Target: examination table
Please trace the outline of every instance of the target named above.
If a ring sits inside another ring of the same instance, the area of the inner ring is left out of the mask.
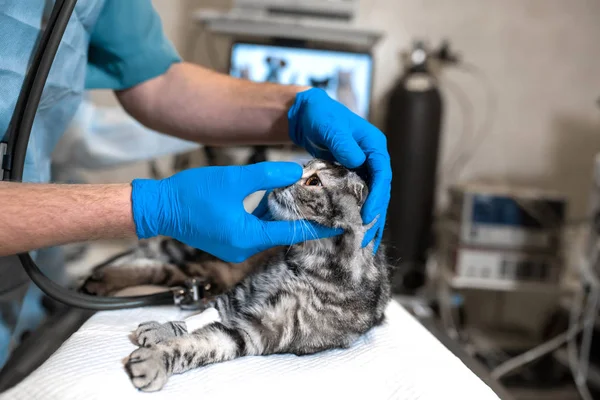
[[[185,319],[190,313],[174,307],[157,307],[96,313],[66,341],[58,351],[39,368],[19,384],[0,396],[0,400],[42,400],[149,399],[182,399],[191,397],[204,400],[215,399],[333,399],[363,399],[367,400],[390,399],[422,400],[427,399],[465,399],[490,400],[499,398],[491,389],[397,302],[393,301],[387,308],[385,325],[375,328],[356,342],[350,349],[329,351],[309,356],[281,355],[242,358],[193,370],[180,375],[173,375],[161,391],[152,393],[139,392],[132,385],[123,367],[123,360],[136,348],[128,336],[140,322],[155,320],[160,322]]]

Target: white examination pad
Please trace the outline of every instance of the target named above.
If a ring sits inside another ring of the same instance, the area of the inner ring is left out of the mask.
[[[139,323],[151,320],[162,322],[183,319],[190,314],[173,307],[158,307],[97,313],[89,320],[44,364],[17,386],[0,396],[1,400],[21,400],[42,399],[47,400],[142,399],[146,400],[191,398],[204,400],[281,399],[359,399],[363,400],[400,399],[410,400],[469,399],[486,400],[499,398],[494,392],[395,301],[388,306],[385,324],[370,331],[349,349],[329,351],[309,356],[281,355],[242,358],[193,370],[183,374],[172,376],[161,391],[152,393],[139,392],[132,385],[123,367],[123,360],[136,348],[127,336]]]

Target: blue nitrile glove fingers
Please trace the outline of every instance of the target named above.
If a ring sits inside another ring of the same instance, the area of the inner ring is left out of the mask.
[[[271,192],[270,190],[265,192],[259,203],[253,211],[252,214],[253,215],[258,218],[265,221],[270,220],[271,220],[270,211],[268,207],[268,197]]]
[[[288,113],[290,139],[296,144],[304,148],[315,157],[336,161],[349,168],[357,168],[366,162],[369,169],[371,181],[369,195],[362,209],[363,223],[369,224],[376,220],[363,239],[363,246],[368,245],[375,237],[374,252],[378,248],[383,232],[390,197],[392,173],[385,135],[371,124],[328,96],[324,90],[314,88],[297,94],[295,101]]]
[[[291,245],[302,241],[334,236],[341,233],[340,231],[318,226],[311,224],[312,229],[308,232],[305,221],[266,222],[246,212],[243,206],[243,200],[250,194],[260,190],[266,190],[287,186],[296,182],[302,176],[302,169],[298,164],[282,162],[266,162],[248,166],[216,167],[197,168],[181,172],[165,180],[133,180],[132,185],[132,204],[133,216],[137,234],[140,239],[161,235],[172,237],[191,246],[208,252],[226,261],[240,262],[258,252],[277,245]]]
[[[372,177],[371,190],[362,210],[363,221],[370,223],[377,218],[377,220],[372,228],[366,233],[362,243],[364,247],[375,238],[374,249],[376,250],[381,242],[387,213],[387,208],[390,200],[391,186],[391,165],[389,155],[387,152],[387,140],[382,133],[379,138],[373,138],[374,140],[363,142],[361,145],[367,148],[367,165]],[[383,153],[380,149],[384,149]]]

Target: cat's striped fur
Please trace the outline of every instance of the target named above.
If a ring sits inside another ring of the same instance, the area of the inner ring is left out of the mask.
[[[347,347],[361,335],[383,320],[385,307],[390,297],[387,265],[380,249],[375,256],[371,245],[361,249],[361,243],[366,227],[362,223],[360,210],[367,194],[366,184],[357,174],[342,167],[319,160],[314,160],[305,166],[303,178],[293,186],[273,191],[269,196],[269,209],[274,220],[307,219],[328,226],[343,228],[345,233],[335,238],[307,242],[287,248],[279,248],[257,258],[258,263],[247,268],[250,274],[232,289],[217,297],[208,305],[218,311],[219,319],[193,332],[188,332],[183,321],[162,324],[151,322],[140,325],[135,334],[140,348],[133,352],[127,361],[126,368],[134,385],[142,391],[153,391],[161,389],[170,375],[206,365],[248,355],[262,355],[280,353],[309,354],[329,349]]]

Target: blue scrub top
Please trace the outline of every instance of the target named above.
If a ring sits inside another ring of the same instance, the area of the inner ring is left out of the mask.
[[[149,0],[79,0],[71,17],[48,78],[32,130],[26,160],[23,180],[27,182],[49,182],[51,154],[76,111],[86,89],[126,89],[163,74],[172,64],[180,61],[179,55],[164,34],[160,19]],[[27,67],[42,26],[49,15],[54,2],[50,0],[2,0],[0,4],[0,96],[0,138],[8,127]],[[0,282],[0,296],[0,367],[6,362],[11,350],[17,345],[22,334],[36,328],[44,316],[40,301],[41,293],[31,284]],[[51,275],[61,268],[55,249],[45,249],[35,253],[38,262],[44,260],[43,270]],[[0,277],[18,276],[15,265],[8,265],[0,260]]]

